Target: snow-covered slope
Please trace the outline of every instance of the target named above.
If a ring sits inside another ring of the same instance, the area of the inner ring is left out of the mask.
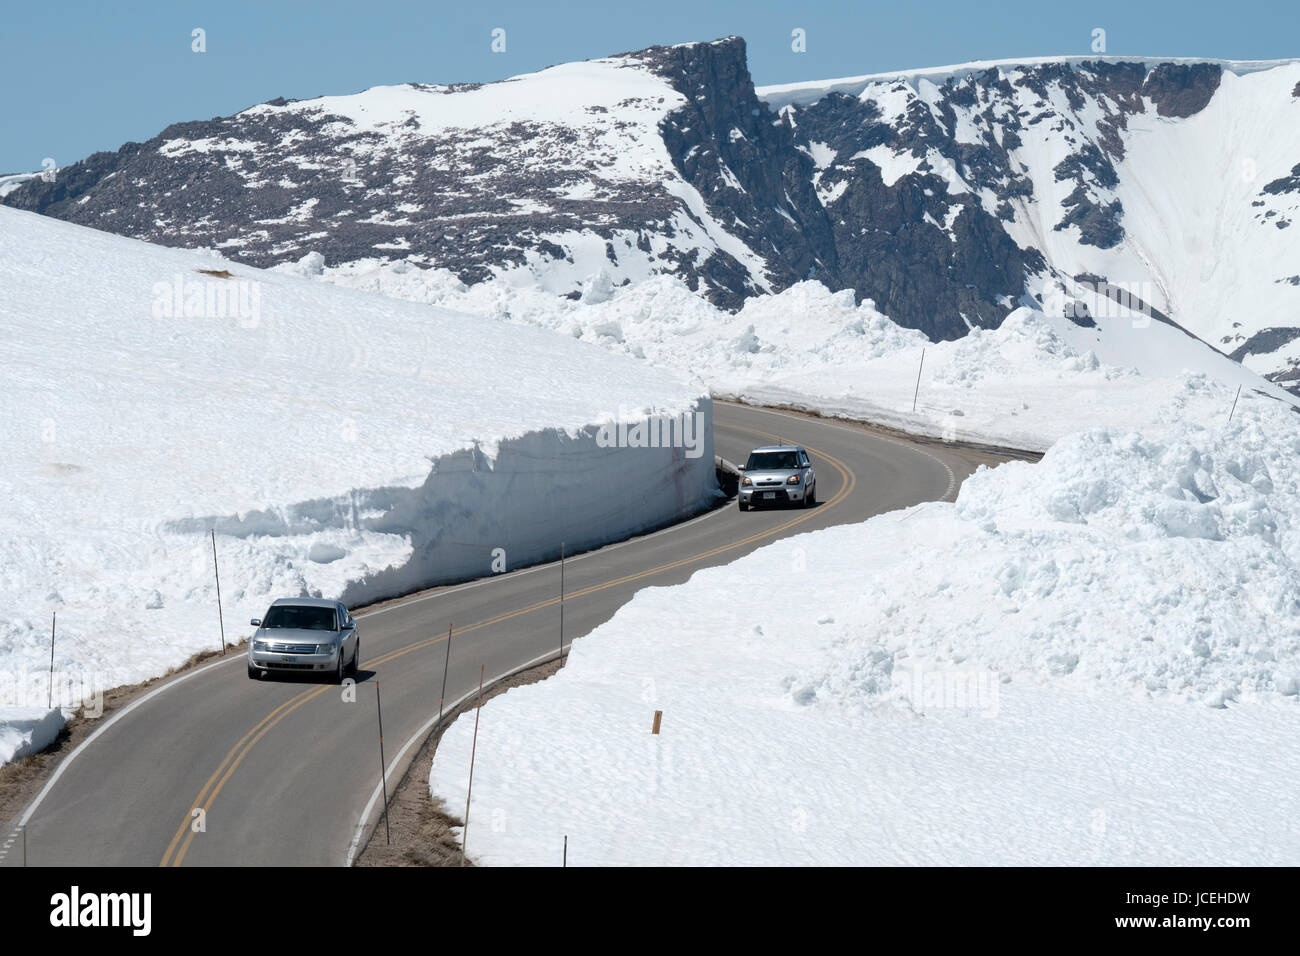
[[[211,256],[158,247],[15,210],[0,209],[0,370],[0,502],[0,671],[11,676],[48,667],[50,612],[58,611],[56,668],[101,674],[100,688],[157,675],[219,641],[209,530],[216,529],[227,639],[235,640],[275,596],[323,593],[355,604],[435,582],[490,573],[496,548],[510,569],[557,552],[563,536],[571,551],[690,514],[714,494],[710,404],[701,391],[660,370],[551,332],[405,303],[242,266]],[[696,447],[618,448],[603,439],[599,423],[650,415],[689,416]]]
[[[1172,426],[1160,440],[1113,427],[1083,431],[1060,441],[1035,465],[1018,462],[979,471],[964,483],[955,504],[937,503],[788,539],[674,587],[644,590],[605,625],[575,643],[565,668],[544,682],[511,690],[485,706],[478,727],[468,853],[489,864],[555,865],[567,835],[570,864],[1294,865],[1300,861],[1300,753],[1292,744],[1300,722],[1300,421],[1273,400],[1247,394],[1230,424]],[[464,806],[474,716],[449,727],[435,755],[430,789],[459,815]],[[752,581],[786,581],[778,602]],[[650,735],[654,711],[663,711],[661,735]]]
[[[335,284],[460,311],[553,329],[701,380],[718,396],[788,406],[889,425],[917,434],[1042,451],[1067,433],[1096,424],[1159,428],[1177,422],[1218,422],[1231,414],[1231,393],[1225,405],[1214,383],[1267,395],[1286,405],[1300,405],[1295,396],[1174,327],[1133,311],[1101,316],[1088,326],[1026,306],[1016,310],[996,329],[973,329],[965,338],[936,343],[885,318],[869,300],[856,305],[851,291],[831,292],[816,281],[799,283],[775,295],[751,297],[736,314],[717,309],[669,276],[616,288],[606,273],[593,278],[578,301],[498,281],[467,286],[445,270],[423,270],[410,263],[359,263],[327,271],[319,254],[276,270],[317,276]]]

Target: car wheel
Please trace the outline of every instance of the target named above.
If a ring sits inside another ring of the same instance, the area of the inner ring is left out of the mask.
[[[740,511],[747,511],[749,506],[742,498],[738,500],[738,507]]]
[[[804,508],[812,507],[815,503],[815,484],[809,488],[809,489],[805,496],[804,503]]]
[[[341,685],[345,678],[346,672],[346,668],[344,656],[344,648],[340,646],[339,651],[337,668],[334,677],[334,682]]]
[[[247,666],[248,678],[256,680],[260,678],[261,672],[250,664]]]
[[[349,668],[351,675],[355,678],[358,672],[359,666],[360,643],[359,638],[357,638],[354,649],[354,654]]]

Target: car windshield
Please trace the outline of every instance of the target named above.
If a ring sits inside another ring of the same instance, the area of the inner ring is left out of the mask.
[[[792,451],[776,451],[774,452],[752,452],[746,464],[746,471],[763,470],[794,470],[799,468],[797,454]]]
[[[275,605],[270,608],[262,624],[263,628],[286,628],[331,631],[335,629],[335,610],[330,607],[283,605]]]

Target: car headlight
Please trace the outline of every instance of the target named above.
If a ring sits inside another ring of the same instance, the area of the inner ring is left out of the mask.
[[[335,645],[331,642],[326,644],[321,644],[317,646],[317,654],[332,654],[335,649]]]
[[[801,475],[796,474],[791,476],[787,480],[787,484],[795,485],[800,484],[801,480]]]
[[[751,479],[747,477],[743,477],[740,483],[744,486],[748,486],[752,485]]]
[[[253,645],[253,650],[260,652],[264,652],[268,650],[268,643],[260,641],[256,641]]]

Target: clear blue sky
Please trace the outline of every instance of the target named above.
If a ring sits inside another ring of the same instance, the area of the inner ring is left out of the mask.
[[[1300,0],[1234,0],[1039,2],[831,2],[662,0],[634,5],[613,0],[572,0],[562,5],[544,2],[410,2],[317,0],[313,2],[96,2],[75,0],[57,3],[10,3],[0,20],[0,172],[37,170],[46,156],[64,166],[94,151],[150,138],[171,122],[225,115],[278,96],[300,98],[410,81],[437,83],[496,79],[560,63],[662,44],[739,34],[748,40],[751,72],[760,85],[996,58],[1089,53],[1094,27],[1107,30],[1107,53],[1265,59],[1300,56]],[[206,29],[207,53],[191,52],[191,29]],[[491,30],[506,29],[506,53],[491,52]],[[807,52],[791,52],[791,30],[806,30]]]

